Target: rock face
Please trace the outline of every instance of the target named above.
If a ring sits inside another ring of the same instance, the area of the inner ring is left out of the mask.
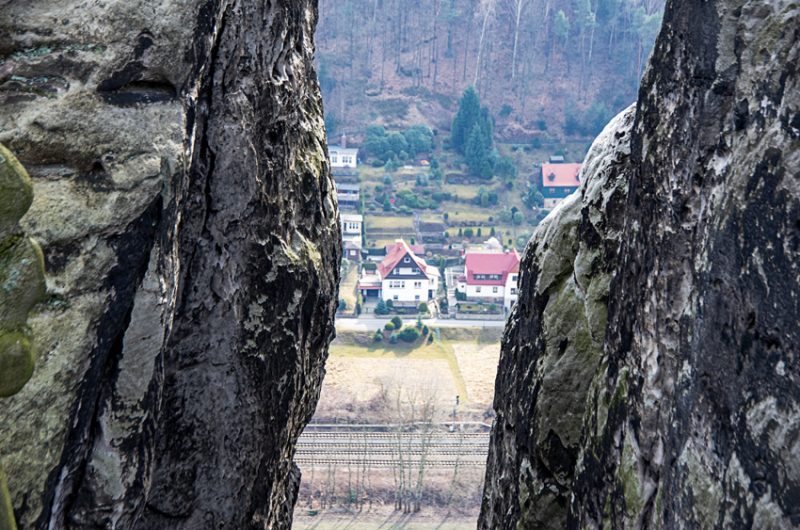
[[[495,404],[498,416],[493,430],[480,528],[789,528],[800,524],[800,286],[800,9],[795,2],[670,1],[633,116],[629,110],[609,125],[588,153],[580,193],[551,213],[526,250],[520,287],[521,296],[504,336]]]
[[[326,157],[321,102],[312,63],[316,5],[311,0],[270,2],[185,0],[105,2],[88,10],[83,1],[0,1],[0,136],[17,154],[32,175],[35,197],[22,226],[43,245],[47,274],[47,299],[30,315],[38,366],[29,384],[0,408],[0,461],[7,470],[14,507],[22,528],[288,528],[299,475],[292,462],[294,442],[315,408],[333,325],[340,252],[335,195]]]

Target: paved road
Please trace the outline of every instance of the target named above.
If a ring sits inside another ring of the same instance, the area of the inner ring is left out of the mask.
[[[449,319],[432,318],[428,319],[423,319],[422,322],[432,328],[503,328],[505,325],[505,321],[493,320],[488,321],[478,320],[461,320]],[[336,329],[340,331],[374,331],[382,328],[390,319],[368,318],[338,318],[336,321]],[[414,323],[417,319],[412,315],[407,316],[401,316],[405,322]]]

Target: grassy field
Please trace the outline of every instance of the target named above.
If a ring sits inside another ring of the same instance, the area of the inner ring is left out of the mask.
[[[351,264],[346,275],[340,282],[339,298],[346,301],[348,313],[353,311],[357,300],[357,285],[359,274],[359,267],[355,264]]]
[[[392,413],[384,408],[387,397],[402,390],[432,399],[441,420],[451,415],[456,394],[461,398],[461,412],[481,417],[491,405],[500,346],[499,342],[500,330],[464,330],[460,333],[449,329],[438,332],[440,339],[431,344],[409,345],[401,342],[393,345],[386,341],[379,343],[372,342],[372,333],[340,333],[332,344],[317,415],[322,419],[357,420],[372,417],[372,421],[380,421]]]
[[[393,216],[388,214],[384,215],[376,214],[377,215],[368,214],[365,220],[367,230],[396,231],[413,230],[413,218],[408,216]]]

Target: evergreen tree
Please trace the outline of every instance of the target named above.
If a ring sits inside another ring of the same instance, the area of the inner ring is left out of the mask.
[[[480,124],[476,122],[471,130],[464,152],[465,157],[469,170],[472,175],[488,178],[492,177],[492,169],[490,161],[490,155],[489,146],[487,146],[484,131]]]
[[[451,140],[453,148],[464,155],[466,145],[473,127],[480,117],[481,111],[479,97],[474,87],[470,86],[464,92],[460,101],[458,110],[452,124],[451,133]]]

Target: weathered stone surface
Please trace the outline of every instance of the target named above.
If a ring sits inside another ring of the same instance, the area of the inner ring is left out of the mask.
[[[488,528],[563,528],[565,524],[571,483],[577,462],[588,396],[595,374],[600,370],[607,316],[607,301],[622,228],[618,215],[628,193],[630,142],[634,111],[632,106],[614,119],[593,144],[585,160],[580,190],[557,207],[542,223],[526,249],[520,269],[526,271],[520,282],[521,301],[513,309],[504,338],[497,383],[495,402],[497,413],[490,448],[482,525]]]
[[[312,64],[316,3],[188,0],[100,2],[34,0],[29,2],[0,1],[0,139],[16,150],[33,177],[35,197],[22,226],[42,243],[47,269],[48,299],[30,319],[39,356],[36,372],[26,389],[3,405],[0,457],[9,474],[14,505],[24,528],[237,528],[288,527],[298,475],[291,462],[294,441],[314,409],[332,325],[339,259],[335,197],[325,156],[321,104]]]
[[[586,189],[617,174],[612,171],[600,178],[587,166],[582,196],[554,212],[527,248],[519,303],[507,330],[498,378],[497,411],[481,523],[482,528],[787,528],[800,525],[800,360],[796,354],[800,336],[800,90],[800,7],[795,3],[718,0],[709,2],[671,1],[639,96],[626,169],[629,193],[616,208],[606,211],[616,228],[595,224],[596,237],[576,229],[576,209],[588,210]],[[584,292],[569,285],[581,283],[576,249],[588,246],[606,249],[589,269],[593,275],[611,274],[608,297],[595,314],[609,313],[600,344],[585,362],[565,369],[558,363],[570,358],[581,323]],[[545,317],[551,305],[570,317],[567,323]],[[552,345],[564,344],[564,356],[555,358]],[[548,396],[561,389],[547,409]]]

